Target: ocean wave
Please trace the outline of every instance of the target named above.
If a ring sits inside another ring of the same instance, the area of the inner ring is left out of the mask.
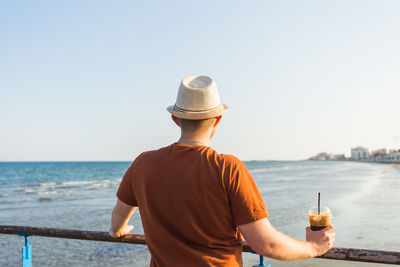
[[[109,184],[107,183],[94,183],[96,184],[92,184],[88,186],[83,187],[85,188],[90,189],[101,189],[107,187],[108,187]]]
[[[70,194],[76,192],[76,190],[65,190],[61,192],[65,194]]]
[[[56,182],[48,182],[46,183],[42,183],[28,184],[25,186],[30,187],[43,187],[56,185]]]
[[[74,181],[62,182],[58,182],[57,185],[80,185],[93,183],[93,179],[92,181],[90,180],[85,180],[81,181]]]
[[[79,185],[67,185],[63,186],[65,185],[59,185],[61,186],[57,186],[55,189],[67,190],[68,189],[76,189],[82,187]]]
[[[42,195],[57,194],[57,191],[53,191],[39,190],[30,189],[27,189],[23,190],[23,193],[32,195],[32,194],[35,195]]]
[[[23,190],[24,193],[29,194],[35,194],[36,192],[36,190],[32,189],[27,189]]]
[[[88,180],[74,181],[56,182],[50,182],[42,183],[28,184],[23,186],[30,187],[51,187],[63,185],[71,186],[74,185],[81,185],[94,183],[103,182],[109,183],[111,181],[108,179],[100,179],[96,180]]]
[[[282,167],[277,167],[263,168],[250,170],[251,173],[260,173],[267,172],[280,171],[292,169],[294,167],[288,166],[284,166]]]
[[[37,193],[37,195],[48,195],[57,194],[57,191],[39,191],[35,193]]]
[[[88,180],[76,181],[54,182],[50,182],[34,184],[22,185],[22,189],[20,186],[11,189],[13,190],[11,191],[28,195],[43,195],[58,194],[63,195],[67,197],[72,193],[78,190],[99,190],[109,188],[114,188],[118,187],[122,178],[114,178],[112,179],[104,179]],[[0,197],[4,197],[9,196],[0,193]]]
[[[8,194],[6,193],[0,193],[0,197],[8,197]]]
[[[39,186],[52,186],[56,185],[56,182],[50,182],[46,183],[40,183]]]
[[[99,183],[103,182],[104,183],[108,183],[111,181],[108,179],[102,179],[98,180],[88,180],[78,181],[74,181],[62,182],[58,184],[65,185],[81,185],[88,184]]]

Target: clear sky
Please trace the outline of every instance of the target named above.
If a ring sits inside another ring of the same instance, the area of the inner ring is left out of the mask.
[[[50,1],[0,1],[0,161],[119,160],[132,160],[142,151],[168,145],[178,139],[179,130],[172,122],[165,107],[174,104],[179,83],[183,77],[194,74],[209,75],[215,79],[223,102],[232,108],[224,117],[211,144],[219,152],[233,154],[244,160],[292,160],[308,158],[321,151],[349,154],[351,147],[362,145],[371,149],[393,147],[399,144],[400,119],[400,0],[287,1]]]

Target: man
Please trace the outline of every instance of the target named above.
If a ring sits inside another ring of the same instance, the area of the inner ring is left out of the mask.
[[[333,227],[314,232],[307,228],[306,233],[306,241],[295,240],[277,231],[267,220],[268,212],[253,179],[244,164],[234,156],[219,154],[207,145],[214,134],[223,114],[228,110],[227,106],[221,103],[215,82],[207,76],[189,76],[182,80],[175,105],[167,108],[172,115],[172,119],[181,129],[181,137],[176,143],[158,150],[146,152],[137,157],[124,176],[117,193],[118,200],[113,210],[110,235],[116,237],[123,236],[134,228],[127,223],[135,210],[139,206],[140,213],[148,247],[151,254],[151,266],[242,266],[242,234],[252,249],[258,253],[268,257],[285,260],[292,260],[313,257],[321,255],[331,248],[334,240]]]

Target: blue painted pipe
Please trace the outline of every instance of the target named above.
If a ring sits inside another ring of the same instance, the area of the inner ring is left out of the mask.
[[[253,267],[271,267],[271,264],[265,264],[264,261],[264,256],[260,255],[259,256],[259,261],[261,261],[257,264],[253,265]],[[251,253],[256,254],[257,254],[256,252],[252,250]]]
[[[23,236],[24,236],[25,240],[25,245],[22,249],[22,267],[32,267],[32,247],[33,246],[29,245],[29,234],[25,233],[18,233],[18,235]]]

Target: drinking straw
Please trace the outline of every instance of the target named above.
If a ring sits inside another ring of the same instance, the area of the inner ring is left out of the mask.
[[[320,214],[320,191],[318,194],[318,214]]]

